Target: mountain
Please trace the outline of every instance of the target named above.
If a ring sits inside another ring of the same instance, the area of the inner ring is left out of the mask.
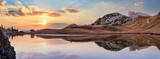
[[[100,18],[93,23],[91,24],[93,25],[80,25],[72,24],[62,29],[45,29],[39,30],[33,33],[42,34],[54,34],[52,33],[57,34],[118,34],[116,33],[123,34],[121,33],[126,34],[151,34],[155,33],[153,34],[160,34],[160,13],[156,14],[158,15],[152,16],[144,16],[144,15],[136,17],[137,18],[134,18],[120,14],[121,13],[112,13],[105,15],[101,18]]]
[[[131,24],[135,22],[133,18],[123,15],[119,13],[111,13],[109,14],[108,14],[104,16],[103,17],[98,19],[98,20],[91,24],[94,25],[118,25]]]
[[[133,17],[131,18],[135,18],[141,16],[151,16],[148,14],[140,12],[130,11],[128,12],[128,16]]]
[[[140,16],[135,19],[139,20],[140,21],[136,23],[131,26],[132,27],[140,29],[148,30],[148,31],[156,33],[160,32],[160,13],[156,14],[158,15],[152,16]]]
[[[159,44],[160,40],[160,36],[150,35],[144,35],[130,34],[131,35],[125,34],[120,34],[122,35],[117,34],[115,35],[94,35],[78,36],[50,36],[36,35],[39,37],[47,39],[61,38],[67,41],[74,42],[95,42],[98,46],[110,51],[119,51],[123,50],[123,49],[128,47],[130,51],[134,51],[141,50],[147,48],[151,46],[155,46],[156,47],[160,50],[160,42]]]

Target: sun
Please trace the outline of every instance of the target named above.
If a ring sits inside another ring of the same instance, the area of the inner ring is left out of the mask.
[[[46,21],[43,21],[38,24],[45,25],[48,23]]]

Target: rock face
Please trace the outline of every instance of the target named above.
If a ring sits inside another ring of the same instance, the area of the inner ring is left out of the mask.
[[[159,11],[158,16],[160,16],[160,12]]]
[[[15,54],[16,56],[16,53],[14,49],[14,47],[12,47],[9,40],[8,41],[9,38],[5,36],[2,30],[0,28],[0,59],[16,59]]]
[[[135,18],[139,16],[151,16],[149,14],[138,12],[133,11],[129,11],[128,13],[128,17],[129,16],[133,18]]]
[[[135,21],[133,18],[129,17],[126,16],[119,13],[110,13],[112,14],[108,14],[104,16],[103,17],[98,19],[98,20],[91,24],[94,25],[121,25],[134,23]]]

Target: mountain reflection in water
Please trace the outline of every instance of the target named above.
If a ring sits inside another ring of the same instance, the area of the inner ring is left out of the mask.
[[[119,51],[127,47],[128,47],[130,48],[130,52],[131,51],[139,50],[147,48],[151,46],[156,46],[160,51],[160,42],[159,44],[160,40],[160,36],[154,35],[89,35],[91,36],[87,36],[73,37],[69,36],[71,37],[64,37],[66,36],[62,37],[64,36],[60,37],[46,36],[37,36],[39,37],[47,39],[62,38],[65,40],[72,42],[91,42],[89,41],[95,42],[98,46],[102,47],[107,50],[114,51]]]
[[[160,42],[160,36],[156,35],[133,35],[129,34],[131,35],[97,35],[79,36],[56,36],[30,35],[10,36],[10,40],[15,48],[17,55],[17,59],[108,59],[106,58],[111,59],[152,59],[150,58],[159,59],[160,57]],[[128,49],[129,47],[129,51]]]

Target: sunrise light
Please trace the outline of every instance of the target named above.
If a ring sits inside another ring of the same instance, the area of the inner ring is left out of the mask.
[[[47,23],[45,20],[41,22],[38,24],[44,25],[48,24]]]

